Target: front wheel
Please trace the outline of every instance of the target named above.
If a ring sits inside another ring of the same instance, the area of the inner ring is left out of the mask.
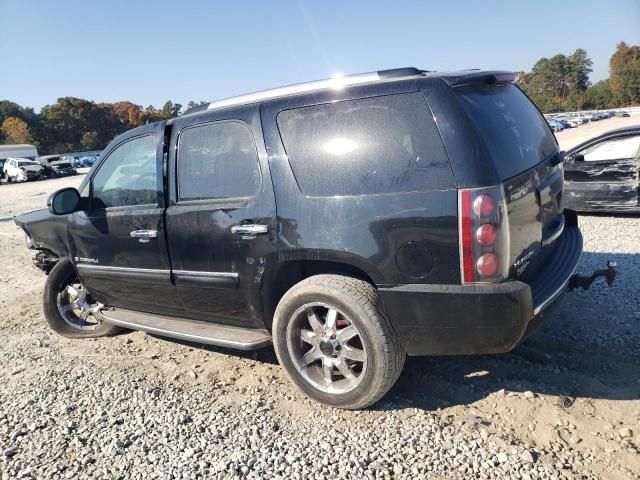
[[[351,409],[365,408],[379,400],[394,384],[401,373],[405,358],[405,352],[394,333],[374,286],[362,280],[342,275],[322,274],[307,278],[290,289],[279,302],[274,316],[273,331],[274,345],[277,357],[296,385],[310,397],[322,403],[340,408]]]
[[[44,292],[44,309],[45,317],[50,327],[57,333],[63,336],[73,338],[89,338],[113,335],[121,330],[118,326],[103,323],[100,312],[103,307],[84,287],[79,280],[73,264],[67,259],[62,259],[52,269],[46,281]]]

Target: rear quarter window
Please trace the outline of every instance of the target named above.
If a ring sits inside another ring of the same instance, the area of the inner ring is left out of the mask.
[[[482,85],[461,87],[457,89],[464,107],[488,148],[501,180],[506,180],[534,167],[556,152],[557,146],[555,139],[544,118],[532,102],[517,86],[511,84],[499,86],[486,86]]]
[[[410,93],[331,103],[283,111],[278,114],[277,122],[286,152],[295,177],[303,193],[309,196],[332,196],[374,194],[445,189],[454,186],[454,180],[442,141],[424,99],[420,93]]]

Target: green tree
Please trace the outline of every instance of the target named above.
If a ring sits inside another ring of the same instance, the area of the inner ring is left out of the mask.
[[[15,103],[8,100],[0,100],[0,126],[6,118],[11,117],[19,118],[26,123],[29,129],[37,139],[39,135],[40,125],[40,116],[34,112],[33,108],[23,107]],[[0,131],[0,141],[2,141],[3,134]]]
[[[94,102],[72,97],[59,98],[56,104],[44,106],[41,112],[42,122],[42,133],[41,138],[42,150],[54,153],[65,153],[56,149],[61,145],[71,145],[73,150],[83,148],[82,142],[84,133],[95,132],[98,137],[91,140],[98,148],[102,148],[116,135],[128,129],[128,125],[122,123],[114,113],[112,107],[107,104],[98,104]]]
[[[571,56],[567,58],[567,67],[566,81],[573,92],[584,92],[591,84],[589,80],[589,75],[592,71],[593,61],[587,57],[587,51],[583,49],[577,49]]]
[[[585,101],[582,108],[589,109],[605,109],[615,107],[615,98],[611,90],[608,79],[598,82],[589,88],[585,95]]]
[[[16,117],[7,117],[2,123],[1,130],[6,142],[10,144],[28,144],[32,142],[33,138],[26,122]]]
[[[536,62],[530,72],[518,72],[517,82],[527,93],[543,112],[553,112],[567,110],[573,110],[581,108],[585,101],[585,93],[590,86],[589,75],[592,71],[592,62],[585,49],[578,49],[569,56],[558,54],[550,58],[542,58]]]
[[[89,132],[85,132],[82,136],[81,141],[81,145],[84,149],[89,150],[95,150],[105,146],[101,144],[100,139],[98,133],[94,131]]]
[[[161,111],[167,117],[165,118],[170,118],[177,117],[179,114],[182,107],[182,105],[178,103],[174,104],[173,102],[169,100],[164,105]]]
[[[203,100],[197,102],[192,100],[190,101],[189,101],[187,105],[187,109],[190,109],[195,107],[201,105],[208,103],[209,102],[201,101]]]
[[[624,42],[619,42],[617,47],[609,62],[610,70],[610,87],[618,105],[630,105],[640,103],[640,46],[629,46]]]

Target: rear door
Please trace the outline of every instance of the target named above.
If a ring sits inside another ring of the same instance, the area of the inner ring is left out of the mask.
[[[565,163],[566,197],[566,205],[578,210],[617,209],[634,209],[639,206],[640,132],[613,136],[597,140],[571,152]]]
[[[73,213],[69,220],[69,230],[71,257],[84,284],[101,302],[107,305],[161,314],[180,313],[180,305],[170,278],[170,266],[164,232],[163,152],[164,122],[136,129],[120,137],[117,145],[107,151],[104,159],[91,174],[88,191],[90,198],[90,210]]]
[[[273,232],[276,211],[257,105],[232,110],[232,114],[223,111],[178,118],[173,125],[169,160],[171,200],[166,217],[174,280],[187,317],[239,326],[259,326],[261,321],[260,284],[267,258],[276,248]]]

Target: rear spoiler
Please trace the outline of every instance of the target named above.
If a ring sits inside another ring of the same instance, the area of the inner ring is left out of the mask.
[[[495,85],[510,84],[515,82],[516,77],[513,72],[505,71],[470,71],[457,75],[444,75],[440,77],[450,86],[455,88],[467,85],[478,84]]]

